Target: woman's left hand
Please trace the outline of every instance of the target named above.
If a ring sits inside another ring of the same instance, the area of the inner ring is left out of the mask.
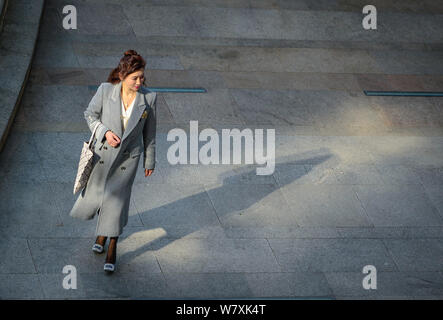
[[[155,169],[145,169],[145,177],[150,176],[154,170]]]

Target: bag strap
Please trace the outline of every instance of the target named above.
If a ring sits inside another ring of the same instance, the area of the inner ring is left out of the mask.
[[[100,122],[97,122],[97,124],[95,126],[89,141],[88,144],[89,148],[91,148],[91,143],[95,134],[95,133],[97,129],[100,124]]]

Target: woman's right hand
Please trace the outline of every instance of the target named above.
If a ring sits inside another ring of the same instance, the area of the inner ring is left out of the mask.
[[[120,138],[116,135],[110,130],[108,130],[105,134],[106,139],[109,145],[113,147],[117,147],[120,143]]]

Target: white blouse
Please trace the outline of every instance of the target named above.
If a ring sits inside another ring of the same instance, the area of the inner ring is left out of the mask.
[[[122,125],[124,131],[126,128],[127,122],[131,115],[133,108],[134,103],[136,99],[134,98],[127,110],[126,111],[123,102],[122,98],[121,100],[121,113]]]

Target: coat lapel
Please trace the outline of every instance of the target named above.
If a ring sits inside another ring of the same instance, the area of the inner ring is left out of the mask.
[[[137,125],[146,106],[142,95],[140,92],[137,92],[133,108],[131,115],[128,120],[125,131],[124,131],[122,139],[123,140],[128,137],[131,132],[135,127]]]
[[[146,106],[145,101],[143,94],[138,91],[136,95],[132,112],[130,117],[128,120],[126,128],[123,133],[121,117],[121,95],[120,95],[122,83],[120,82],[114,86],[111,98],[112,102],[111,101],[112,118],[113,126],[116,130],[116,134],[120,137],[122,142],[130,133],[136,126]]]
[[[123,130],[121,122],[121,103],[120,92],[122,84],[120,81],[118,84],[114,85],[113,91],[112,91],[110,107],[111,114],[112,128],[115,134],[121,139]]]

